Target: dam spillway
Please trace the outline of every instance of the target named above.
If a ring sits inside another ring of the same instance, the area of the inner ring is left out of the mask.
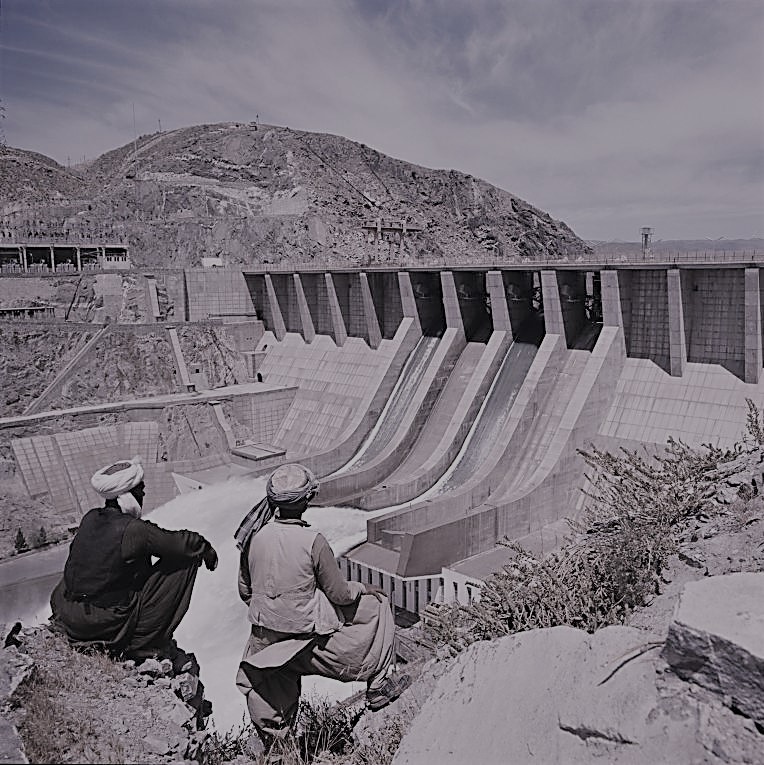
[[[743,430],[745,396],[762,401],[761,289],[758,265],[706,264],[588,267],[486,269],[477,280],[469,269],[446,275],[398,273],[402,310],[444,343],[446,331],[464,332],[464,346],[451,350],[460,354],[476,339],[475,296],[462,286],[482,284],[480,308],[489,317],[490,332],[480,340],[484,348],[503,331],[505,348],[524,321],[535,314],[544,325],[538,349],[527,369],[517,373],[513,392],[491,406],[483,423],[493,422],[499,434],[468,444],[469,434],[480,432],[479,410],[500,373],[496,361],[484,378],[489,382],[463,401],[454,401],[448,414],[437,407],[442,396],[455,387],[447,376],[422,425],[412,418],[409,441],[402,423],[396,464],[389,461],[376,472],[356,464],[327,478],[325,503],[341,500],[362,507],[384,508],[384,501],[396,507],[368,521],[367,541],[345,557],[346,571],[354,578],[385,586],[399,607],[417,612],[437,592],[444,593],[444,574],[464,562],[486,556],[486,566],[495,565],[496,542],[506,535],[521,539],[540,533],[577,509],[583,468],[576,450],[591,442],[609,448],[661,443],[673,433],[697,444],[707,440],[729,442]],[[455,432],[447,445],[429,436],[439,427],[441,435],[453,424]],[[465,578],[454,591],[465,601]],[[450,375],[459,369],[458,359],[445,374]]]
[[[366,541],[349,552],[342,563],[350,577],[383,585],[399,608],[415,612],[445,592],[466,600],[466,582],[476,582],[496,564],[497,540],[542,535],[578,508],[583,466],[576,450],[592,442],[603,448],[661,444],[671,434],[692,443],[728,443],[742,431],[746,396],[762,404],[762,287],[758,262],[595,263],[436,268],[157,270],[131,278],[146,281],[145,325],[115,324],[44,389],[45,397],[24,415],[2,421],[18,468],[33,496],[53,495],[77,513],[94,501],[85,485],[88,474],[126,450],[146,454],[159,505],[184,486],[200,486],[237,475],[262,475],[284,460],[301,460],[323,478],[320,502],[380,511],[368,520]],[[168,335],[166,358],[178,372],[175,392],[100,409],[43,410],[108,338],[164,332]],[[198,442],[204,456],[160,459],[159,450],[168,450],[162,417],[187,428],[190,443],[206,416],[210,424]],[[205,343],[224,360],[218,366],[235,381],[221,386],[197,351]],[[115,284],[104,298],[103,311],[113,311],[121,293]],[[100,421],[107,409],[122,420],[111,426]],[[194,417],[171,414],[193,405]],[[41,422],[46,433],[29,434]]]

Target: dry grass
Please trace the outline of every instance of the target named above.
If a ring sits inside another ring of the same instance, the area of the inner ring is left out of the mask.
[[[225,762],[229,762],[240,757],[247,757],[249,752],[247,744],[251,737],[257,735],[251,723],[242,722],[239,727],[235,727],[224,733],[212,731],[210,735],[204,742],[201,749],[201,757],[200,762],[204,765],[221,765]]]
[[[396,752],[407,726],[402,717],[395,717],[386,721],[385,727],[377,732],[368,743],[358,744],[354,739],[353,730],[363,710],[356,711],[330,702],[323,697],[302,699],[294,732],[281,741],[274,743],[267,752],[253,758],[249,744],[251,738],[257,735],[252,725],[245,723],[225,734],[213,733],[204,744],[201,765],[221,765],[226,762],[250,762],[256,765],[264,765],[270,761],[269,756],[280,755],[282,765],[306,765],[324,763],[335,765],[389,765]]]
[[[19,730],[28,760],[33,763],[70,762],[95,763],[117,763],[125,761],[122,745],[118,735],[113,731],[108,720],[101,719],[95,712],[101,707],[101,695],[105,681],[119,682],[128,674],[124,668],[100,654],[81,654],[72,650],[63,638],[52,633],[43,633],[35,641],[35,669],[30,679],[21,685],[14,694],[13,703],[25,711]]]

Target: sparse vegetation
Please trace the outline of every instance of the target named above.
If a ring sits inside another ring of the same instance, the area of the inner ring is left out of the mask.
[[[23,720],[18,727],[29,762],[50,762],[113,763],[125,761],[120,737],[110,726],[108,721],[94,716],[89,710],[100,706],[101,683],[94,682],[96,672],[118,681],[126,675],[124,668],[100,654],[81,654],[71,650],[63,637],[50,633],[45,638],[49,648],[45,662],[37,664],[30,679],[20,685],[12,700],[15,705],[24,709]]]
[[[201,765],[216,765],[233,760],[240,756],[245,756],[249,755],[248,743],[252,737],[257,735],[253,725],[243,720],[240,726],[232,728],[224,733],[213,731],[203,744],[201,751]]]
[[[691,521],[707,519],[719,511],[719,506],[710,500],[714,493],[713,471],[743,454],[743,443],[725,451],[709,445],[694,449],[671,438],[662,454],[623,450],[619,456],[595,448],[580,452],[591,471],[588,506],[581,519],[570,523],[572,533],[563,547],[540,560],[513,543],[504,543],[515,553],[511,560],[483,583],[480,600],[471,605],[452,607],[439,622],[427,628],[436,641],[458,650],[477,640],[490,639],[526,630],[567,624],[590,632],[607,625],[624,623],[635,608],[644,605],[658,590],[661,573]],[[749,399],[746,440],[760,446],[764,441],[764,424],[756,405]],[[742,492],[754,496],[754,485]]]
[[[349,708],[331,703],[325,698],[302,698],[294,732],[281,741],[276,742],[266,751],[256,756],[253,750],[260,746],[254,726],[246,722],[224,734],[214,732],[203,745],[201,765],[219,765],[243,757],[258,765],[273,761],[267,758],[280,757],[281,765],[306,765],[317,762],[330,762],[336,765],[389,765],[396,752],[406,728],[403,718],[394,717],[367,742],[359,743],[354,739],[353,730],[364,709]]]
[[[16,533],[14,541],[14,549],[16,553],[26,552],[29,548],[27,541],[21,529],[19,528]]]
[[[43,546],[47,544],[47,533],[45,527],[42,525],[36,534],[33,539],[33,547],[38,548]]]

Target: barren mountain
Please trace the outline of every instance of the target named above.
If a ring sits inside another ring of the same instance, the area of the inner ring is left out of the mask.
[[[403,263],[482,262],[517,256],[539,259],[574,259],[590,249],[564,224],[512,194],[469,175],[452,170],[432,170],[389,157],[369,147],[341,137],[263,125],[228,123],[190,127],[148,136],[107,153],[87,165],[70,170],[41,155],[14,149],[0,151],[0,227],[9,237],[65,238],[76,234],[102,241],[126,241],[137,266],[178,267],[199,265],[201,256],[220,256],[226,264],[294,262],[343,263]],[[384,222],[378,236],[374,226],[378,219]]]

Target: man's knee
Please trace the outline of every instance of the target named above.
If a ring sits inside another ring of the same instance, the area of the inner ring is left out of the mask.
[[[251,720],[256,727],[277,738],[287,733],[296,717],[299,702],[301,687],[300,677],[282,668],[271,670],[259,669],[243,661],[237,673],[236,686],[245,696]]]

